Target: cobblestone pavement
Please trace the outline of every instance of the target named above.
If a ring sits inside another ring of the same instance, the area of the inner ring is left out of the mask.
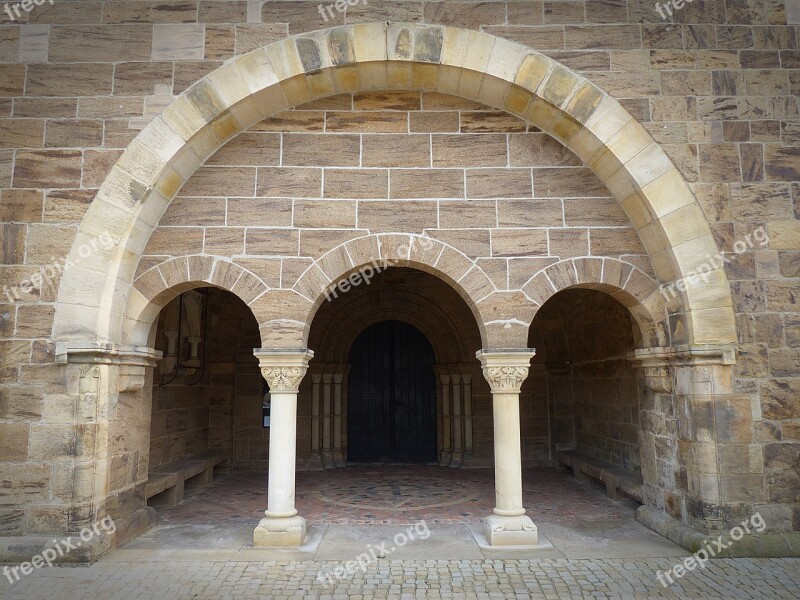
[[[656,579],[654,571],[670,569],[675,560],[665,558],[626,560],[539,560],[383,561],[327,588],[316,578],[321,569],[326,572],[338,564],[330,562],[269,562],[259,563],[224,561],[166,562],[100,562],[88,568],[44,568],[15,584],[11,590],[5,578],[0,585],[0,597],[12,600],[43,600],[55,597],[106,600],[268,598],[365,598],[449,598],[639,598],[644,599],[667,598],[744,598],[749,599],[800,598],[800,559],[729,559],[714,561],[703,570],[691,572],[665,590]]]

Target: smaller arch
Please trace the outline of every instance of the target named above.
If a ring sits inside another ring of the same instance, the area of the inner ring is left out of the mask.
[[[641,331],[641,339],[637,339],[637,346],[642,347],[670,346],[667,308],[660,292],[658,282],[635,265],[618,259],[607,257],[580,257],[560,261],[548,266],[534,274],[521,288],[524,295],[539,308],[559,291],[572,288],[586,288],[605,292],[617,300],[631,312]]]
[[[369,269],[385,269],[391,267],[409,267],[434,275],[451,286],[467,304],[476,320],[484,347],[493,347],[493,339],[487,333],[484,316],[481,311],[480,302],[497,291],[493,282],[478,264],[458,249],[444,242],[424,235],[400,233],[381,233],[356,238],[341,244],[314,261],[301,275],[291,289],[309,302],[309,310],[303,320],[309,327],[319,307],[331,291],[341,284],[346,287],[350,277],[359,272],[362,280],[369,275]],[[303,339],[308,337],[307,327]]]
[[[200,287],[214,287],[228,291],[234,294],[252,310],[252,305],[271,288],[262,279],[247,269],[225,258],[203,255],[188,255],[166,260],[149,268],[135,279],[128,299],[124,316],[125,332],[133,345],[148,345],[152,334],[152,326],[162,308],[183,292]]]
[[[424,283],[424,291],[413,285],[389,286],[390,291],[379,283],[358,291],[355,295],[346,295],[331,303],[325,303],[319,308],[311,325],[309,346],[315,350],[315,356],[324,362],[337,363],[346,362],[350,345],[360,332],[373,324],[387,320],[401,321],[413,326],[425,333],[432,345],[438,362],[443,363],[467,362],[474,358],[474,353],[481,347],[477,325],[470,323],[468,308],[447,283],[431,275],[413,270],[405,270],[409,278],[415,275],[436,280]],[[427,286],[437,284],[436,293]],[[456,301],[460,304],[454,307],[452,301]]]

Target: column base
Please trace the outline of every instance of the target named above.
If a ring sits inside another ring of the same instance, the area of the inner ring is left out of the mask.
[[[538,528],[527,515],[511,516],[502,516],[494,514],[484,519],[484,527],[487,541],[492,546],[537,546],[539,543]]]
[[[305,519],[299,516],[291,517],[264,517],[254,531],[254,547],[299,547],[305,542],[306,534],[306,523]]]

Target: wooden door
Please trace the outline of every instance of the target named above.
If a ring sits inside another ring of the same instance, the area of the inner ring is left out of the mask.
[[[359,335],[351,349],[348,397],[348,462],[423,463],[435,462],[437,457],[436,428],[436,382],[433,368],[434,354],[429,342],[421,332],[412,326],[398,321],[386,321],[371,326]]]

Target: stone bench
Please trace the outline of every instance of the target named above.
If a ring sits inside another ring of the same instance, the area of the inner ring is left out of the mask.
[[[641,474],[612,464],[597,458],[582,454],[576,451],[562,451],[555,454],[558,463],[573,470],[577,479],[584,480],[590,478],[602,482],[606,487],[607,496],[616,501],[621,493],[641,503],[643,502],[642,490],[643,480]]]
[[[225,462],[227,458],[221,450],[209,449],[155,469],[148,474],[148,481],[145,487],[145,495],[150,506],[174,506],[183,500],[185,489],[193,487],[203,487],[211,484],[215,467]]]

